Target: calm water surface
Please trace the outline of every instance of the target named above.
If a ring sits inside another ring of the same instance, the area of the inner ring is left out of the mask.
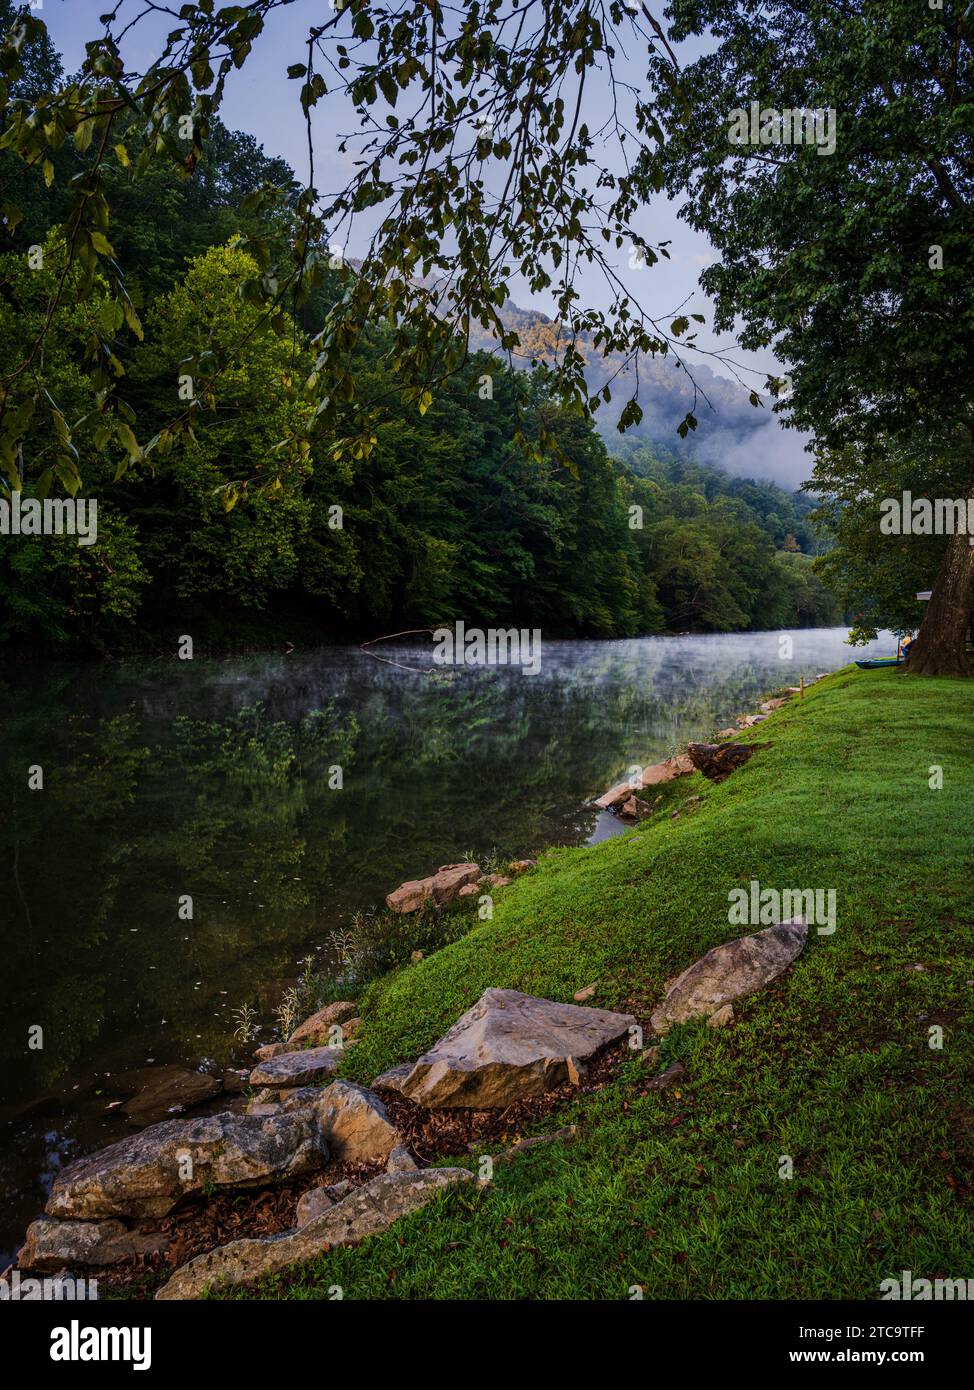
[[[3,1049],[0,1058],[0,1268],[43,1205],[50,1182],[63,1163],[128,1131],[111,1102],[132,1093],[119,1073],[143,1066],[229,1064],[236,1062],[232,1012],[248,1000],[268,1023],[281,989],[308,956],[330,961],[329,936],[403,880],[466,857],[531,855],[548,845],[589,843],[621,827],[587,803],[638,763],[652,762],[732,721],[766,691],[848,663],[845,629],[792,632],[793,658],[782,659],[779,633],[655,638],[607,642],[545,642],[538,676],[507,668],[430,672],[430,647],[377,648],[393,665],[351,648],[219,660],[27,665],[0,673],[4,736],[0,836],[0,899],[3,915]],[[27,790],[28,767],[43,766],[44,790]],[[179,919],[179,897],[193,896],[193,920]],[[27,1049],[29,1028],[43,1027],[43,1049]],[[895,650],[888,637],[865,654]]]

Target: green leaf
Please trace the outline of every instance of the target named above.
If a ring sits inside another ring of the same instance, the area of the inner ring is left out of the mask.
[[[94,230],[89,233],[91,242],[95,250],[101,255],[108,257],[114,257],[114,250],[103,233]]]
[[[116,425],[116,436],[126,449],[131,459],[136,462],[143,456],[135,435],[130,426],[119,420]]]

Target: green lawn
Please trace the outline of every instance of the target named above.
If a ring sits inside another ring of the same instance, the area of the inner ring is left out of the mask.
[[[718,1031],[697,1022],[677,1028],[663,1042],[662,1063],[682,1059],[690,1074],[679,1087],[641,1096],[635,1084],[646,1072],[634,1058],[612,1085],[545,1121],[549,1129],[576,1120],[577,1142],[544,1146],[498,1169],[492,1186],[451,1194],[357,1249],[332,1251],[285,1281],[261,1284],[260,1296],[318,1298],[338,1283],[347,1298],[626,1298],[635,1284],[650,1298],[875,1298],[881,1279],[910,1268],[916,1277],[974,1277],[974,1119],[970,1023],[974,986],[972,683],[847,669],[826,679],[752,733],[773,744],[720,787],[694,775],[669,787],[666,806],[636,831],[589,849],[554,851],[533,872],[497,894],[494,918],[451,946],[372,985],[363,1002],[364,1029],[345,1070],[360,1081],[425,1049],[489,986],[507,986],[565,1001],[593,979],[600,982],[594,1005],[625,1008],[645,1021],[668,979],[713,945],[751,929],[728,925],[728,891],[755,878],[765,887],[836,888],[839,926],[831,937],[811,932],[802,958],[773,987],[738,1006],[735,1026]],[[929,1027],[943,1025],[943,1050],[929,1047]],[[672,820],[670,812],[693,794],[703,801]],[[943,790],[927,785],[933,765],[943,767]],[[794,1159],[794,1177],[778,1177],[781,1156]]]

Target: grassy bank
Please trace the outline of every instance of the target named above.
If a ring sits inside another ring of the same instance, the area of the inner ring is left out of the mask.
[[[810,934],[804,955],[776,985],[738,1006],[730,1029],[684,1024],[664,1039],[661,1065],[681,1058],[689,1074],[679,1086],[645,1094],[646,1068],[633,1058],[614,1082],[545,1123],[578,1122],[575,1144],[542,1146],[497,1169],[492,1186],[448,1196],[355,1250],[335,1250],[285,1279],[260,1285],[261,1296],[324,1297],[338,1283],[347,1298],[625,1298],[635,1284],[650,1298],[875,1298],[880,1280],[910,1268],[916,1276],[974,1276],[974,1057],[970,1029],[974,984],[974,845],[970,816],[974,755],[971,684],[849,669],[824,680],[753,733],[773,744],[720,787],[695,776],[675,784],[666,807],[638,829],[593,848],[550,853],[535,871],[497,894],[494,918],[449,947],[372,985],[364,1000],[365,1027],[345,1070],[360,1081],[427,1048],[490,984],[561,999],[598,979],[598,1006],[624,1008],[646,1021],[667,980],[709,948],[746,930],[728,925],[728,891],[757,878],[763,887],[836,888],[839,920],[834,936]],[[943,1025],[943,1049],[929,1046],[929,1028]],[[793,1158],[794,1177],[779,1178],[781,1156]],[[928,786],[934,765],[943,767],[943,790]],[[673,819],[670,811],[695,794],[702,799]]]

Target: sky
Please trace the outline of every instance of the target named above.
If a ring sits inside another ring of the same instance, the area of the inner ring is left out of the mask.
[[[296,0],[272,15],[241,71],[229,82],[221,113],[225,125],[253,134],[268,155],[284,157],[303,181],[307,175],[306,133],[297,95],[301,84],[286,78],[287,65],[302,61],[308,27],[330,13],[324,0]],[[704,313],[707,322],[697,328],[697,341],[705,350],[728,350],[728,357],[746,370],[743,380],[762,391],[767,373],[782,374],[786,369],[768,352],[756,354],[737,349],[731,335],[716,336],[711,329],[712,309],[697,282],[702,269],[716,257],[710,241],[678,218],[676,204],[662,197],[647,207],[638,229],[650,243],[669,242],[669,256],[650,268],[630,269],[627,247],[618,253],[616,269],[627,289],[653,316],[666,320],[678,311]],[[762,427],[745,436],[716,419],[707,435],[700,438],[700,457],[737,473],[758,474],[795,487],[812,471],[801,436],[781,428],[776,418],[762,411]],[[109,7],[109,0],[42,0],[41,13],[69,74],[81,67],[85,42],[100,34],[99,16]],[[349,105],[331,94],[316,108],[314,125],[317,186],[333,190],[347,181],[352,155],[339,152],[340,137],[358,126]],[[157,56],[163,35],[177,24],[171,16],[149,14],[134,27],[122,48],[128,68],[141,72]],[[577,283],[584,304],[605,309],[610,301],[600,274],[584,266]],[[551,314],[554,306],[544,295],[532,295],[524,284],[512,281],[511,296],[519,306]],[[638,49],[619,65],[622,75],[639,85],[645,67]],[[701,358],[717,374],[733,379],[733,371],[716,357]],[[141,0],[124,0],[121,17],[133,17],[145,7]],[[700,43],[693,48],[685,44],[678,55],[682,60],[699,55]],[[597,127],[599,112],[588,107],[584,114],[591,128]],[[344,252],[352,259],[362,252],[352,241]]]

